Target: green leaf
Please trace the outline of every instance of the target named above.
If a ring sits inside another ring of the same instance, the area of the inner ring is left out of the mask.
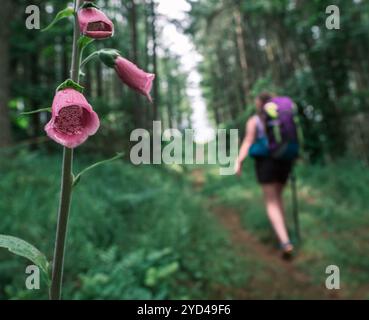
[[[32,245],[25,241],[21,239],[12,236],[4,235],[0,235],[0,247],[7,249],[11,252],[19,256],[26,258],[32,262],[36,265],[42,270],[49,281],[49,263],[45,255]]]
[[[83,87],[77,83],[72,80],[73,79],[68,79],[58,86],[56,90],[57,92],[62,90],[70,88],[80,92],[81,93],[85,92],[84,91],[84,87]]]
[[[43,32],[50,30],[57,22],[58,22],[63,19],[70,17],[74,15],[74,9],[70,7],[68,7],[58,12],[58,13],[52,22],[45,28],[40,31]]]
[[[87,47],[87,46],[93,42],[94,42],[94,39],[84,36],[82,36],[78,41],[78,45],[80,50],[83,51],[83,49]]]
[[[30,115],[43,112],[51,112],[51,107],[47,107],[49,108],[43,108],[27,112],[23,112],[19,115]]]
[[[118,154],[114,157],[113,158],[101,161],[94,164],[81,171],[73,180],[73,187],[74,187],[80,182],[82,175],[95,168],[104,164],[106,164],[116,160],[123,157],[124,155],[124,153],[116,153]]]
[[[82,77],[86,76],[85,75],[82,70],[85,64],[93,58],[97,53],[92,54],[83,61],[82,60],[85,48],[87,48],[87,46],[94,42],[94,39],[84,36],[82,36],[78,41],[78,46],[80,50],[80,60],[81,58],[80,65],[80,76]]]
[[[179,267],[179,263],[176,261],[161,267],[153,267],[149,268],[146,272],[145,279],[145,284],[149,287],[153,287],[161,280],[167,278],[172,274],[178,271]]]

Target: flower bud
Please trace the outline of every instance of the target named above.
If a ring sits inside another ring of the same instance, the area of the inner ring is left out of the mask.
[[[134,64],[128,60],[120,56],[115,60],[115,69],[122,82],[134,90],[135,90],[147,97],[150,102],[152,102],[152,99],[150,93],[155,76],[154,74],[148,73],[140,69]]]
[[[134,64],[128,60],[120,56],[119,52],[115,50],[109,49],[104,49],[99,54],[100,60],[109,67],[115,69],[121,81],[132,89],[147,97],[150,102],[152,102],[152,99],[150,93],[155,76],[154,74],[148,73],[144,71],[139,68]]]

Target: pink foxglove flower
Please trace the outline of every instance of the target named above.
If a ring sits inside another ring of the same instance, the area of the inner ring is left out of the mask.
[[[88,137],[95,134],[100,126],[100,122],[98,116],[93,110],[91,106],[87,101],[83,94],[72,88],[67,88],[57,92],[52,105],[52,117],[49,123],[44,127],[47,134],[51,139],[64,146],[70,148],[74,148],[80,145],[86,141]]]
[[[114,32],[114,26],[112,22],[102,11],[88,3],[88,5],[81,8],[78,12],[78,19],[81,33],[86,36],[91,38],[98,39],[103,39],[108,38],[112,36]]]
[[[155,76],[154,74],[148,73],[144,71],[139,68],[134,64],[128,60],[122,57],[118,51],[111,49],[104,49],[99,52],[99,57],[102,62],[109,67],[115,69],[118,75],[122,81],[124,83],[132,89],[142,94],[147,97],[150,102],[153,102],[150,94]]]
[[[150,95],[150,92],[152,88],[152,83],[155,78],[154,74],[147,73],[139,68],[134,64],[126,59],[120,56],[118,56],[115,61],[115,69],[118,75],[122,81],[124,83],[131,88],[139,92],[148,98],[151,103],[152,99]]]

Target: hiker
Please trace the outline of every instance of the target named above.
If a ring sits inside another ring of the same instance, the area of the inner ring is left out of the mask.
[[[280,243],[280,247],[284,258],[288,258],[292,256],[294,247],[291,242],[286,226],[283,199],[283,191],[290,175],[292,170],[293,164],[298,152],[297,135],[297,130],[294,121],[292,100],[287,97],[274,97],[269,93],[266,92],[259,95],[255,100],[256,108],[256,114],[249,118],[246,125],[246,134],[241,146],[238,158],[235,163],[235,173],[241,176],[242,166],[243,162],[248,155],[255,159],[255,167],[257,179],[263,190],[265,206],[271,223]],[[286,131],[287,127],[291,132]]]

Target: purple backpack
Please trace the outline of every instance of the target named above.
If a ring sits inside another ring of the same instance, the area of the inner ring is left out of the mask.
[[[271,157],[278,159],[292,160],[298,157],[299,151],[299,146],[296,115],[295,113],[294,102],[288,97],[275,97],[265,104],[263,113],[268,144],[269,153]]]

